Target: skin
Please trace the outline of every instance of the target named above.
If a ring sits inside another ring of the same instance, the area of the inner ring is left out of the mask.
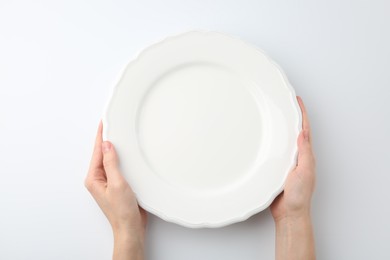
[[[127,182],[122,175],[119,169],[118,158],[115,149],[111,143],[102,141],[102,124],[100,123],[88,174],[85,181],[85,185],[104,213],[112,227],[114,239],[114,243],[113,260],[141,260],[144,256],[144,242],[147,219],[147,215],[145,211],[139,207],[135,195]]]
[[[112,227],[114,240],[113,260],[137,260],[144,259],[144,245],[147,214],[138,204],[134,193],[120,171],[118,157],[112,144],[108,141],[102,142],[102,124],[100,123],[88,174],[85,181],[85,185],[104,213]],[[274,201],[270,208],[275,221],[276,233],[276,260],[310,260],[315,259],[314,240],[313,230],[311,222],[310,211],[311,198],[314,190],[315,178],[315,160],[312,149],[310,127],[303,101],[298,97],[298,101],[301,108],[303,117],[302,130],[298,138],[298,160],[297,165],[287,178],[284,191]]]
[[[275,222],[276,234],[276,260],[282,260],[288,259],[291,260],[311,260],[315,259],[314,237],[310,214],[311,200],[315,185],[315,159],[312,148],[310,125],[305,107],[301,98],[297,96],[297,99],[302,111],[302,130],[297,140],[298,146],[298,158],[296,167],[289,174],[286,181],[284,190],[271,205],[270,209]]]

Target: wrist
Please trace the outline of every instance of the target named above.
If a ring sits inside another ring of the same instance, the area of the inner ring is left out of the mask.
[[[288,211],[282,214],[273,215],[273,217],[275,224],[284,223],[282,222],[291,221],[306,220],[306,221],[311,219],[311,211],[309,207],[307,208],[303,208],[298,210],[294,210]]]
[[[115,243],[116,242],[122,242],[127,244],[128,245],[138,245],[143,246],[144,240],[144,235],[139,232],[135,230],[125,229],[113,229],[113,234]]]
[[[144,239],[140,236],[133,232],[130,232],[126,230],[115,230],[114,233],[114,259],[128,259],[123,256],[131,256],[131,259],[143,259],[144,251]]]
[[[303,212],[299,214],[291,214],[283,216],[278,218],[274,218],[275,224],[276,226],[293,225],[300,225],[311,224],[311,215],[309,211],[307,212]]]
[[[276,241],[276,259],[315,259],[315,254],[314,237],[312,224],[310,214],[310,212],[306,212],[305,214],[293,215],[288,215],[275,221]]]

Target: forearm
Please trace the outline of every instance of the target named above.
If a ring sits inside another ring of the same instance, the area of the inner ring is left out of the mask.
[[[311,221],[310,214],[305,214],[304,216],[298,217],[287,217],[279,220],[275,222],[276,232],[276,260],[315,260],[315,250],[313,229]]]
[[[143,241],[132,236],[128,233],[114,233],[114,241],[113,260],[143,260],[144,258],[144,250]]]

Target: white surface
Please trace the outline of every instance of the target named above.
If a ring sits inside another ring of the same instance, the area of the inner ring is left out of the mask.
[[[229,35],[213,32],[192,31],[169,37],[145,49],[127,65],[113,91],[103,117],[103,139],[111,141],[116,148],[123,173],[137,196],[139,204],[149,212],[165,220],[189,227],[220,227],[245,220],[266,208],[282,190],[287,174],[296,166],[297,140],[301,127],[301,112],[294,91],[284,73],[263,51]]]
[[[318,259],[389,259],[390,223],[390,168],[389,164],[390,130],[390,48],[390,21],[388,1],[254,1],[104,1],[23,1],[0,1],[0,141],[1,212],[0,217],[0,259],[110,259],[113,239],[107,221],[83,186],[97,125],[112,82],[121,68],[140,48],[166,35],[196,28],[210,29],[229,33],[260,46],[283,67],[297,93],[303,97],[311,119],[318,165],[318,183],[313,205],[313,213]],[[274,259],[274,228],[270,213],[266,211],[244,222],[220,229],[191,230],[150,217],[146,252],[150,260],[219,259]]]

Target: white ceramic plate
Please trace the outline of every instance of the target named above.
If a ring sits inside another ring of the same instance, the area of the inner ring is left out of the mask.
[[[267,207],[282,190],[287,174],[296,162],[296,142],[301,126],[300,112],[293,89],[281,69],[260,50],[237,39],[220,33],[210,32],[189,32],[168,38],[145,49],[125,69],[111,96],[103,118],[104,128],[103,139],[112,141],[119,155],[122,170],[134,191],[141,206],[161,218],[188,227],[218,227],[244,220]]]

